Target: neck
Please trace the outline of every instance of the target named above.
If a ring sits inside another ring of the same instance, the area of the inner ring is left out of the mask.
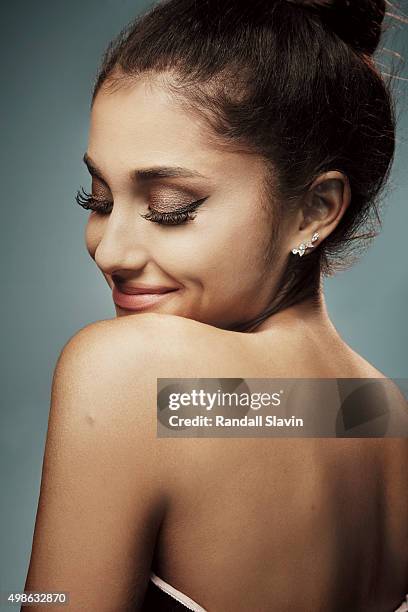
[[[329,317],[323,292],[320,289],[317,294],[304,300],[301,302],[288,307],[271,315],[259,324],[252,333],[261,333],[274,329],[277,325],[281,326],[294,327],[299,321],[303,324],[324,327],[333,331],[337,334],[337,331],[334,326]]]

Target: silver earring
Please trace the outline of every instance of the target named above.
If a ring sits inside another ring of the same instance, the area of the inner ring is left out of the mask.
[[[316,245],[311,244],[314,242],[318,239],[320,233],[316,232],[315,232],[312,237],[311,239],[312,240],[305,243],[301,243],[297,248],[292,249],[292,253],[295,254],[299,253],[299,256],[303,256],[305,252],[306,248],[312,247]]]

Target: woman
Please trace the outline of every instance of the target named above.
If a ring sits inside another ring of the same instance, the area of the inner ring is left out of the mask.
[[[117,318],[92,324],[79,331],[62,350],[54,375],[49,426],[32,554],[25,590],[69,592],[71,610],[207,610],[211,612],[272,611],[388,612],[403,608],[408,586],[408,447],[406,439],[310,439],[208,438],[158,439],[156,435],[156,381],[158,377],[261,378],[386,378],[345,343],[330,320],[325,305],[321,279],[350,264],[358,239],[373,237],[380,193],[390,172],[395,143],[395,116],[392,96],[372,57],[380,42],[386,2],[255,0],[248,4],[230,0],[171,0],[157,5],[123,31],[107,51],[93,93],[89,144],[84,159],[92,178],[92,193],[78,192],[77,203],[90,211],[86,231],[86,247],[112,290]]]

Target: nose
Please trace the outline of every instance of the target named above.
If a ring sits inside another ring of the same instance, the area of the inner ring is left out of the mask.
[[[103,225],[99,242],[94,253],[94,258],[95,262],[104,274],[111,275],[122,270],[130,270],[135,271],[143,269],[149,260],[149,251],[147,247],[146,234],[146,228],[142,228],[143,219],[135,219],[135,215],[116,214],[112,212],[109,217]]]

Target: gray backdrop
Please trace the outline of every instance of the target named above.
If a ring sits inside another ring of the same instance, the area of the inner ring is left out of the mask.
[[[2,493],[0,511],[0,590],[23,590],[27,570],[38,495],[49,406],[49,395],[53,368],[62,346],[78,329],[95,320],[114,317],[113,303],[105,281],[85,250],[84,228],[87,215],[74,202],[75,189],[90,182],[80,158],[86,149],[91,87],[101,55],[107,43],[146,3],[136,0],[45,0],[39,2],[21,0],[2,5],[1,70],[2,79],[1,112],[1,198],[3,285],[1,304],[2,339],[1,472]],[[327,304],[333,321],[345,340],[358,352],[390,377],[408,377],[407,318],[408,293],[406,248],[408,223],[407,142],[408,114],[401,97],[407,93],[407,82],[401,79],[397,84],[400,91],[398,145],[391,182],[393,189],[388,199],[383,231],[361,262],[351,270],[325,282]],[[408,27],[395,22],[387,38],[387,47],[407,57]],[[407,80],[408,71],[405,65],[400,74]],[[408,9],[406,0],[401,5],[407,15]]]

